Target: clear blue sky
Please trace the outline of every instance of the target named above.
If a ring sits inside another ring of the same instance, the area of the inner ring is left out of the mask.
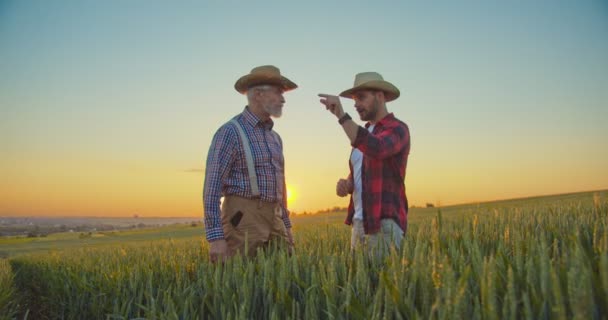
[[[244,108],[247,100],[233,89],[234,81],[257,65],[274,64],[301,88],[286,94],[284,115],[275,124],[285,143],[287,181],[293,191],[292,209],[300,212],[347,205],[347,199],[335,196],[335,181],[348,173],[349,143],[335,120],[318,102],[317,93],[338,93],[352,85],[356,72],[377,71],[401,90],[402,96],[387,107],[409,125],[413,141],[405,186],[411,203],[420,205],[429,202],[446,204],[608,188],[608,5],[607,1],[306,1],[269,1],[245,3],[234,1],[0,1],[0,215],[50,214],[91,215],[200,215],[204,163],[211,138],[217,127]],[[353,102],[342,100],[348,111]]]

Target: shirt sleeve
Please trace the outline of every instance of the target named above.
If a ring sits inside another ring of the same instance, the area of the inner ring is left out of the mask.
[[[356,138],[352,146],[357,148],[367,156],[378,159],[385,159],[398,153],[405,149],[409,143],[410,137],[408,128],[404,125],[394,125],[387,128],[376,135],[372,134],[365,129],[359,126]]]
[[[282,211],[283,213],[282,218],[286,228],[288,229],[292,227],[289,216],[290,212],[287,208],[287,198],[286,185],[284,181],[283,196],[282,205],[281,205],[283,210]]]
[[[236,139],[238,138],[233,127],[228,125],[224,125],[216,132],[211,143],[207,158],[205,173],[205,179],[203,191],[204,216],[206,239],[211,241],[224,239],[224,234],[221,219],[220,199],[222,195],[223,184],[229,175],[230,169],[234,162],[237,145]]]
[[[283,193],[281,207],[282,205],[282,218],[286,228],[288,229],[292,227],[289,216],[290,215],[290,211],[288,210],[287,197],[287,190],[285,178],[285,171],[283,167],[283,170]],[[276,134],[276,136],[281,146],[281,151],[283,146],[282,140],[278,134]]]

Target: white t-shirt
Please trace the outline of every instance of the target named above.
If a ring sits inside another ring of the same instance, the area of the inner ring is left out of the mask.
[[[354,148],[351,154],[350,162],[353,168],[353,185],[354,183],[353,191],[354,219],[364,220],[363,219],[362,194],[361,195],[362,188],[362,184],[361,173],[363,156],[362,152],[358,148]],[[374,125],[370,125],[368,128],[369,133],[373,131]]]

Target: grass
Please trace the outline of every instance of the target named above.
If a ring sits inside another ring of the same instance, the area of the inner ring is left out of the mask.
[[[13,278],[14,278],[11,267],[7,259],[0,259],[0,320],[6,320],[11,319],[17,314],[18,308],[16,295],[15,290],[13,283]]]
[[[45,237],[36,238],[14,237],[0,238],[0,256],[11,257],[24,254],[62,250],[75,248],[90,247],[110,246],[134,242],[143,242],[166,239],[176,239],[200,237],[203,232],[201,226],[195,227],[181,224],[162,227],[123,231],[108,231],[92,233],[92,237],[81,237],[81,233],[77,232],[69,232],[52,234]]]
[[[382,264],[370,263],[363,254],[349,252],[349,228],[342,225],[344,213],[294,218],[294,234],[297,244],[296,254],[290,256],[285,252],[263,253],[254,260],[233,259],[222,265],[212,265],[207,260],[208,248],[200,228],[178,227],[111,235],[86,240],[89,245],[82,245],[81,239],[58,239],[59,245],[51,252],[28,247],[31,243],[5,245],[3,251],[23,244],[23,252],[13,251],[9,268],[0,266],[0,276],[12,280],[12,306],[20,305],[20,317],[27,313],[35,319],[131,319],[136,318],[159,319],[451,319],[605,319],[608,312],[608,204],[605,192],[600,192],[497,202],[437,209],[423,208],[411,210],[408,233],[401,252],[393,252]]]

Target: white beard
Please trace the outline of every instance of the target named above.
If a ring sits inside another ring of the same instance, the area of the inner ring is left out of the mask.
[[[282,114],[282,108],[281,106],[277,106],[265,105],[263,107],[266,112],[270,114],[270,116],[276,118],[280,118]]]

